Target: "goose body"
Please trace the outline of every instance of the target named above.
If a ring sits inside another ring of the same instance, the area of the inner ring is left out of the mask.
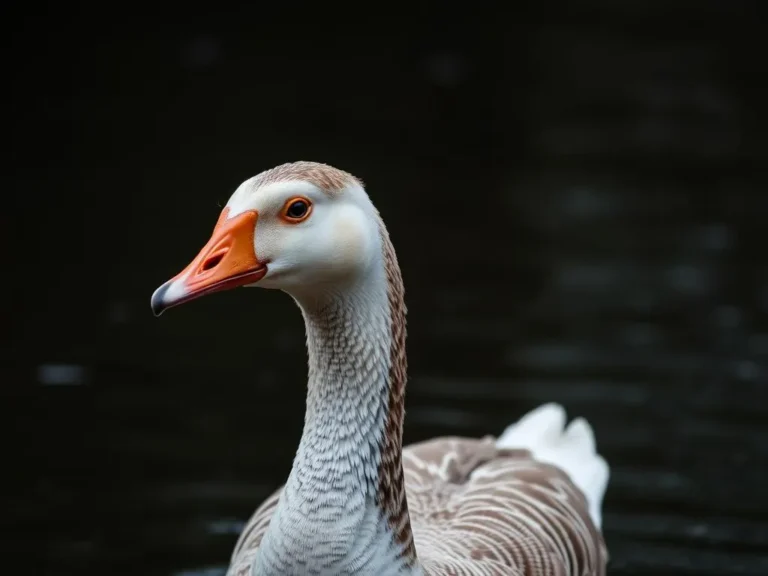
[[[565,411],[557,404],[543,405],[507,428],[498,438],[440,438],[402,448],[406,375],[404,290],[395,252],[385,227],[359,180],[345,172],[320,163],[296,162],[268,170],[240,185],[224,208],[210,241],[186,269],[156,290],[151,300],[154,313],[212,292],[243,286],[274,288],[288,292],[298,304],[305,320],[309,362],[305,427],[287,483],[258,508],[243,531],[233,553],[228,576],[292,575],[296,576],[393,575],[472,576],[478,575],[585,576],[606,574],[607,553],[600,531],[600,511],[609,469],[596,451],[592,430],[582,418],[565,426]]]

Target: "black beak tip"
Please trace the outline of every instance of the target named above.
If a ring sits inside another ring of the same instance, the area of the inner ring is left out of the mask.
[[[151,308],[153,313],[155,317],[159,317],[167,308],[167,306],[164,301],[164,297],[168,289],[169,283],[166,283],[159,287],[153,294],[151,298]]]

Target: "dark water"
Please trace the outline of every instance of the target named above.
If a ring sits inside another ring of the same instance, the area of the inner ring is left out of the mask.
[[[78,10],[21,16],[15,39],[15,221],[25,241],[11,259],[21,277],[41,279],[13,287],[11,407],[18,487],[9,509],[13,541],[40,574],[222,574],[238,531],[254,507],[287,476],[303,420],[305,360],[301,318],[287,296],[245,290],[209,299],[153,319],[148,308],[151,291],[185,264],[205,240],[223,202],[242,179],[279,162],[301,158],[328,161],[362,176],[388,224],[404,270],[410,314],[410,372],[405,441],[445,434],[493,434],[537,404],[555,399],[592,422],[613,472],[603,515],[614,574],[762,575],[768,573],[768,407],[768,288],[765,107],[752,58],[757,52],[757,20],[748,3],[702,2],[661,9],[637,2],[580,2],[569,8],[557,3],[508,18],[441,14],[403,20],[386,36],[331,24],[299,39],[280,33],[259,10],[163,15],[131,12],[89,27]]]

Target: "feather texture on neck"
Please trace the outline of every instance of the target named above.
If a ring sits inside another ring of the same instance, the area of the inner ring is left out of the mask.
[[[359,574],[412,573],[417,567],[405,492],[402,462],[402,432],[406,375],[405,336],[405,310],[401,277],[394,250],[382,223],[381,229],[381,258],[374,262],[366,274],[340,291],[328,291],[321,296],[297,297],[306,325],[309,368],[305,426],[293,467],[259,553],[262,573]]]

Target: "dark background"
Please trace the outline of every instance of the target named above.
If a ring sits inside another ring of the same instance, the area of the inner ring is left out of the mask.
[[[758,1],[661,2],[580,0],[487,7],[458,4],[437,9],[371,6],[307,11],[301,4],[205,8],[19,4],[8,9],[11,185],[5,206],[8,356],[3,405],[8,409],[6,539],[25,557],[27,574],[222,575],[241,523],[287,475],[302,425],[305,369],[303,325],[292,301],[282,293],[239,291],[202,300],[155,319],[148,305],[153,289],[180,270],[206,241],[223,203],[241,181],[275,164],[301,159],[328,162],[362,177],[389,227],[403,267],[410,313],[410,374],[405,436],[408,443],[437,435],[497,433],[532,407],[551,399],[590,419],[613,472],[603,515],[613,574],[768,574],[768,371],[768,295],[765,64]]]

